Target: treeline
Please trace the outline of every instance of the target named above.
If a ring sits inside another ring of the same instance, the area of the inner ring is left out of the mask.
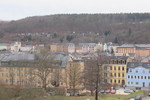
[[[107,42],[112,41],[117,41],[121,43],[123,42],[142,43],[150,43],[149,37],[150,38],[149,32],[150,34],[150,27],[149,29],[150,23],[150,13],[122,13],[118,14],[60,14],[54,15],[40,16],[30,17],[23,19],[15,21],[11,21],[7,23],[0,23],[0,33],[3,37],[3,33],[21,33],[44,32],[54,33],[59,34],[63,34],[67,35],[73,32],[77,33],[75,34],[80,34],[84,33],[85,38],[87,33],[97,34],[100,38],[98,39],[105,38],[102,40]],[[91,37],[90,35],[90,38],[94,38],[96,36]]]

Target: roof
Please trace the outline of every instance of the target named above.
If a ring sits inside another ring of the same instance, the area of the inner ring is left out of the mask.
[[[78,46],[96,46],[96,43],[79,43]]]
[[[110,56],[110,59],[113,60],[127,60],[129,58],[126,56]]]
[[[34,60],[35,59],[34,54],[27,53],[19,52],[20,53],[16,52],[18,53],[8,53],[4,54],[2,59],[0,60],[3,61],[14,61],[27,60]]]
[[[146,48],[146,47],[150,48],[150,44],[124,44],[120,46],[121,48],[132,47],[140,47],[143,48],[141,47]]]
[[[149,69],[150,69],[150,63],[146,63],[136,62],[130,62],[127,64],[128,68],[132,68],[143,67]]]

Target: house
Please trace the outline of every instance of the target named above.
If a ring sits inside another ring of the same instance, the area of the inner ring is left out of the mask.
[[[19,52],[21,47],[21,42],[15,42],[10,45],[10,50],[15,52]]]
[[[144,87],[150,87],[150,63],[143,63],[139,62],[141,63],[137,62],[130,62],[132,63],[128,63],[127,67],[128,65],[128,68],[126,78],[126,86],[133,87],[141,87],[139,88]]]
[[[144,56],[150,56],[150,44],[124,44],[118,47],[117,48],[117,53],[122,53],[122,55],[127,56],[129,56],[129,53],[135,53],[135,57]]]
[[[109,63],[108,64],[104,64],[105,67],[108,67],[109,71],[109,76],[107,81],[111,84],[114,85],[121,85],[121,86],[125,85],[126,81],[126,73],[127,67],[128,57],[120,56],[113,56],[109,57]]]
[[[96,44],[97,43],[80,43],[79,42],[78,47],[81,47],[81,53],[93,53],[97,51]]]

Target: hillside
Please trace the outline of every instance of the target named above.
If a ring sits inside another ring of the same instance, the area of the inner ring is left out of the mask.
[[[100,41],[104,42],[109,42],[109,41],[121,43],[150,43],[150,14],[148,13],[134,13],[132,14],[63,14],[55,15],[39,16],[29,17],[24,19],[13,21],[12,21],[5,23],[0,23],[0,33],[1,41],[6,40],[5,38],[11,37],[7,35],[11,35],[15,37],[16,32],[17,33],[38,33],[45,32],[49,33],[52,37],[49,39],[45,39],[41,40],[41,42],[45,42],[47,40],[47,42],[96,42]],[[69,41],[65,38],[71,38]],[[35,38],[33,42],[37,41]],[[15,38],[13,38],[13,40],[15,40]],[[12,38],[10,39],[7,40],[11,40]]]

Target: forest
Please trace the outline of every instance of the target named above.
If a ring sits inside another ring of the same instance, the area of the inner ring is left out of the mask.
[[[36,16],[28,17],[23,19],[17,20],[8,21],[4,22],[0,22],[0,35],[1,41],[6,40],[7,38],[15,40],[16,39],[11,37],[16,37],[16,33],[39,33],[46,32],[52,36],[48,41],[49,42],[72,42],[76,43],[81,42],[113,42],[122,44],[123,43],[150,43],[150,13],[119,13],[117,14],[60,14],[52,15],[40,16]],[[31,40],[32,42],[32,37]],[[45,40],[47,39],[42,39]]]

